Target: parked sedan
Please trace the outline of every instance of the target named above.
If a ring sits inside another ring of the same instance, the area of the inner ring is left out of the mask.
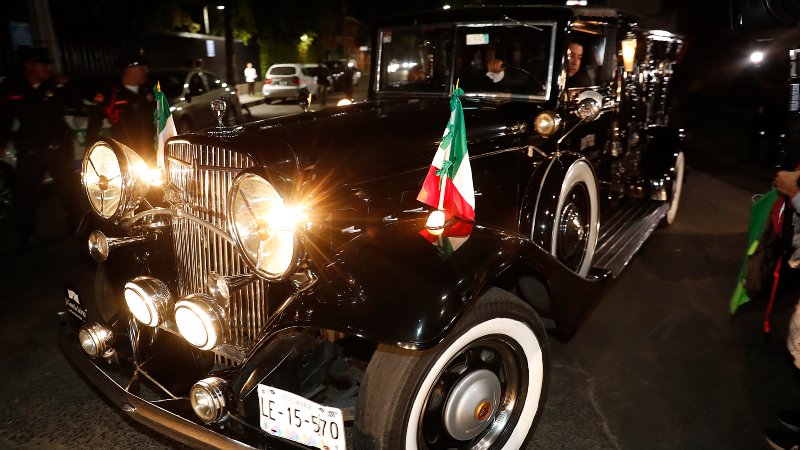
[[[270,66],[265,77],[262,92],[266,100],[273,99],[283,100],[286,99],[297,99],[301,91],[305,89],[314,94],[317,88],[317,64],[289,63],[283,63]]]
[[[177,129],[182,133],[201,130],[218,124],[215,114],[209,107],[209,101],[223,97],[227,100],[230,113],[226,116],[229,121],[228,126],[236,120],[242,122],[242,112],[235,86],[227,84],[219,76],[207,71],[188,68],[175,68],[173,69],[154,69],[149,72],[149,83],[153,85],[159,81],[162,90],[167,97]]]

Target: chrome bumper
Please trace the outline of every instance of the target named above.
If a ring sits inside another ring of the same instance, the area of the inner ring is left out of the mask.
[[[254,449],[256,448],[215,432],[146,401],[139,397],[128,392],[110,377],[86,355],[80,346],[75,332],[72,328],[69,313],[65,312],[58,312],[59,332],[59,346],[66,357],[78,370],[83,375],[112,402],[136,421],[158,432],[195,448]]]

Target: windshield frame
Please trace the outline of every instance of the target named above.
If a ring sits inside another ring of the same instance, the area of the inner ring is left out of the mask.
[[[450,96],[449,92],[414,91],[381,89],[381,71],[384,54],[384,35],[387,31],[417,29],[421,27],[451,27],[453,34],[453,42],[449,57],[448,65],[450,69],[449,85],[454,86],[454,69],[457,45],[456,38],[461,28],[472,28],[498,26],[508,27],[512,26],[537,28],[542,27],[549,27],[550,42],[548,48],[549,54],[544,94],[530,95],[501,92],[478,91],[465,93],[464,97],[477,98],[546,101],[550,99],[553,91],[554,81],[554,72],[556,61],[555,51],[558,26],[558,21],[554,19],[537,19],[513,22],[499,20],[479,21],[466,21],[431,23],[421,23],[417,25],[400,25],[383,27],[377,30],[377,37],[378,49],[373,88],[377,96],[422,97],[435,97]],[[546,29],[540,32],[547,33]]]

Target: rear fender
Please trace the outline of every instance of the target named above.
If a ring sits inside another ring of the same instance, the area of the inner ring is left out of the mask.
[[[413,348],[428,348],[442,340],[466,307],[485,291],[505,270],[512,269],[522,275],[531,275],[542,281],[551,295],[553,317],[565,335],[570,335],[580,317],[604,287],[608,278],[604,276],[585,279],[574,274],[547,253],[524,237],[505,231],[474,224],[467,240],[450,254],[445,251],[447,245],[435,246],[419,232],[424,229],[424,219],[389,224],[362,235],[343,245],[330,261],[315,266],[319,281],[309,288],[291,295],[271,317],[259,346],[265,345],[271,335],[281,330],[297,326],[310,326],[338,331],[366,338],[371,341]]]

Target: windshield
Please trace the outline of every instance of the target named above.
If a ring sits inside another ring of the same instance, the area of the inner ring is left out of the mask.
[[[379,76],[379,91],[405,91],[445,93],[450,83],[453,41],[453,25],[443,26],[426,26],[410,28],[401,28],[381,30],[380,35],[381,46]]]
[[[552,23],[499,23],[495,24],[469,24],[426,26],[410,28],[385,29],[380,31],[381,46],[378,90],[384,92],[406,91],[411,92],[448,93],[450,84],[457,80],[467,95],[495,97],[547,99],[552,82],[553,64],[552,58],[555,28]]]

